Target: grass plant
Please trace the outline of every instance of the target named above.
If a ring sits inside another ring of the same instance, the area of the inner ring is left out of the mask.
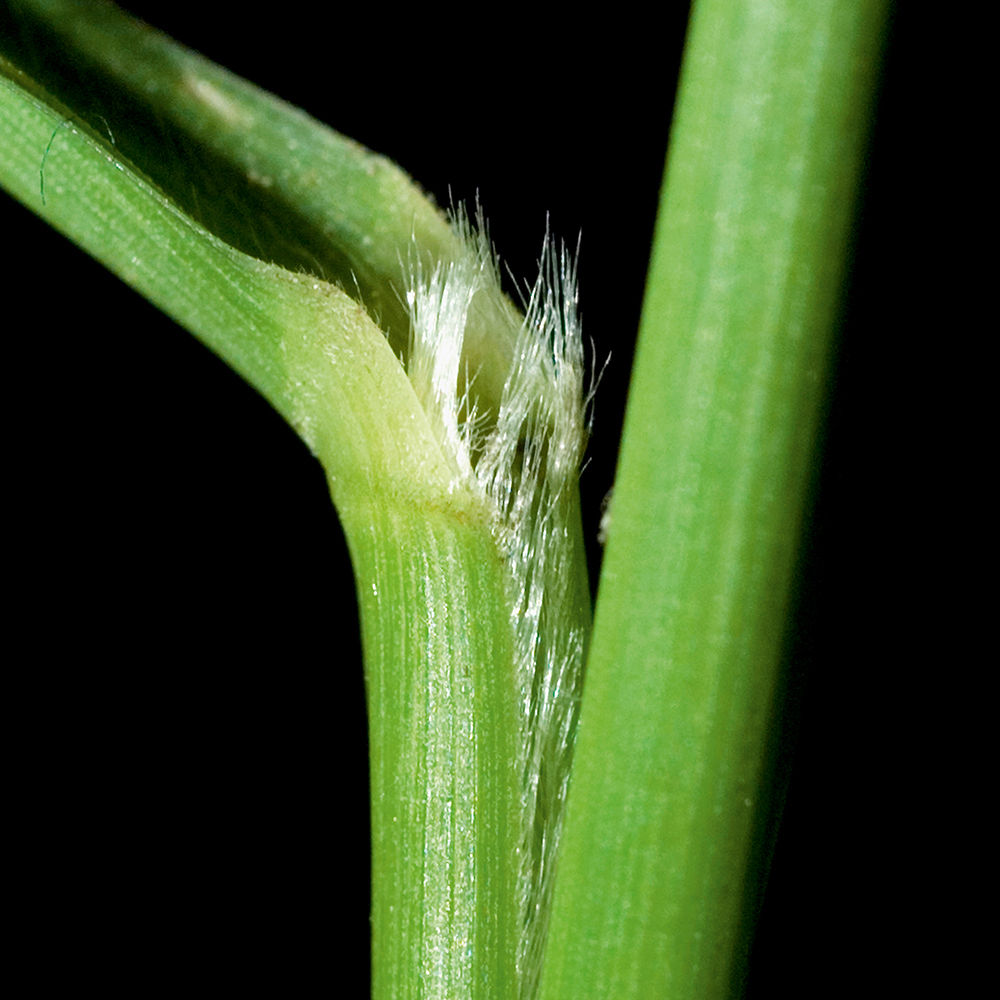
[[[392,164],[105,6],[28,0],[14,4],[2,51],[0,179],[13,195],[207,343],[287,420],[322,464],[352,558],[361,621],[370,735],[373,865],[373,995],[377,997],[725,997],[739,989],[764,858],[781,650],[888,4],[756,2],[739,9],[707,0],[694,6],[616,483],[606,522],[607,545],[592,640],[585,551],[576,481],[587,432],[587,389],[571,259],[550,243],[522,314],[504,290],[488,242],[447,218]],[[169,151],[198,149],[204,176]]]

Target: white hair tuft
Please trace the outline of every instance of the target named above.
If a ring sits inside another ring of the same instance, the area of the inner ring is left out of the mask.
[[[521,714],[522,833],[519,896],[522,930],[518,956],[521,998],[534,996],[541,963],[578,706],[585,642],[584,630],[570,612],[580,597],[574,571],[578,476],[587,434],[585,410],[592,391],[584,393],[585,357],[577,310],[575,265],[572,257],[546,234],[537,279],[529,295],[520,328],[512,332],[513,356],[496,412],[477,414],[473,389],[477,373],[463,370],[463,348],[470,312],[484,299],[492,299],[494,316],[516,316],[503,302],[496,261],[479,214],[475,230],[461,212],[455,220],[467,253],[430,270],[413,265],[406,297],[412,319],[407,372],[454,468],[454,485],[477,493],[493,512],[495,537],[510,571],[511,623],[518,666]]]

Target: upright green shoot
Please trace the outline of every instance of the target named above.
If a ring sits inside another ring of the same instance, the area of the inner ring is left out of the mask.
[[[737,5],[720,0],[698,0],[693,9],[609,525],[542,991],[543,1000],[615,997],[711,1000],[736,994],[762,878],[760,833],[770,816],[768,754],[775,727],[776,685],[819,417],[827,387],[831,348],[888,7],[883,0],[808,3],[766,0]]]

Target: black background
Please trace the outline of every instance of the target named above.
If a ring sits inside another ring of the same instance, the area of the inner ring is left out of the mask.
[[[316,993],[368,973],[368,836],[364,699],[349,563],[320,468],[266,403],[188,335],[9,199],[0,196],[6,359],[8,671],[27,683],[9,705],[19,725],[13,764],[23,783],[24,875],[34,888],[23,927],[60,942],[61,963],[110,988],[174,984]],[[439,201],[482,199],[495,244],[515,274],[531,276],[546,225],[572,243],[581,232],[580,295],[585,332],[610,360],[597,398],[591,460],[582,482],[595,579],[600,501],[610,486],[687,11],[682,3],[644,15],[598,10],[563,20],[508,9],[496,17],[440,10],[315,12],[326,5],[289,3],[267,17],[248,13],[245,4],[125,4],[189,45],[397,161]],[[891,975],[883,930],[895,907],[893,851],[900,825],[899,750],[892,741],[900,621],[885,598],[895,554],[905,543],[896,517],[907,476],[898,396],[885,390],[898,377],[900,176],[906,147],[905,48],[909,24],[895,22],[861,214],[823,452],[789,640],[792,714],[780,764],[790,788],[751,964],[750,996],[796,995],[820,971],[829,990],[851,989],[860,974]]]

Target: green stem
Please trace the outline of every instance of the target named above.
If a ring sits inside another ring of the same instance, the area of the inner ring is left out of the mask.
[[[512,998],[517,996],[516,953],[519,933],[516,903],[520,789],[516,742],[516,682],[508,630],[482,626],[484,622],[504,622],[506,615],[505,573],[482,510],[469,509],[459,514],[425,507],[417,520],[412,505],[375,499],[356,529],[345,521],[356,571],[364,647],[371,750],[373,907],[373,997],[379,1000],[414,998]]]
[[[693,11],[612,507],[541,997],[721,999],[738,987],[747,926],[760,885],[758,836],[767,816],[768,752],[791,581],[807,495],[816,433],[828,377],[834,328],[888,5],[882,0],[807,3],[765,0],[736,5],[720,0],[698,0]]]
[[[434,281],[468,282],[471,323],[497,332],[488,379],[503,388],[491,416],[496,425],[481,441],[483,470],[450,449],[459,435],[458,376],[465,321],[451,326],[453,351],[433,352],[412,382],[389,342],[361,304],[327,281],[254,258],[220,237],[234,234],[218,213],[210,230],[174,199],[184,180],[164,171],[154,184],[125,151],[155,166],[158,152],[126,139],[134,120],[100,112],[91,126],[6,59],[0,58],[0,180],[11,193],[196,334],[254,385],[295,428],[323,464],[354,562],[361,612],[371,727],[374,858],[374,996],[481,1000],[531,995],[544,936],[554,839],[560,822],[583,651],[590,617],[574,480],[583,439],[580,359],[569,285],[539,293],[524,331],[483,258],[450,234],[455,260],[398,232],[396,267],[411,248],[426,268],[437,259]],[[332,141],[327,130],[185,53],[174,53],[184,70],[158,64],[131,94],[147,119],[184,112],[186,136],[226,162],[229,173],[249,170],[243,143],[225,137],[228,113],[256,109],[276,166],[287,153],[287,127],[295,126],[320,165]],[[118,48],[151,40],[110,13],[111,28],[86,49],[89,81],[103,69],[136,63]],[[379,189],[353,193],[375,217],[403,216],[418,195],[409,187],[390,196]],[[275,182],[302,213],[328,218],[296,185]],[[363,170],[371,155],[337,137],[345,170]],[[85,9],[66,28],[70,53],[92,26]],[[200,82],[232,88],[206,101]],[[435,312],[429,284],[412,295]],[[152,50],[170,55],[170,43],[156,35]],[[54,16],[61,4],[24,3]],[[372,251],[339,234],[363,258]],[[82,96],[60,83],[67,104]],[[512,358],[518,373],[505,388]],[[397,287],[384,277],[383,295]],[[424,202],[419,211],[440,219]]]

